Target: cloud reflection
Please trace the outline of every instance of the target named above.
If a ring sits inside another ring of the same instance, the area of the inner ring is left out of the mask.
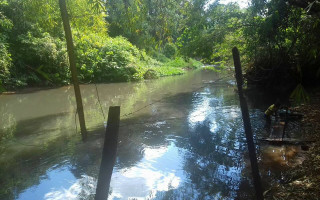
[[[168,191],[172,189],[177,189],[182,181],[182,177],[179,173],[181,163],[178,149],[173,142],[168,146],[162,146],[158,148],[145,148],[143,152],[144,152],[144,157],[142,161],[133,167],[124,169],[114,172],[113,177],[111,184],[112,190],[111,199],[118,199],[117,194],[121,194],[121,199],[126,199],[130,197],[141,198],[145,199],[146,198],[151,199],[157,192],[164,191]]]
[[[44,195],[44,199],[47,200],[64,200],[68,199],[69,200],[84,199],[88,199],[89,196],[94,194],[95,192],[96,184],[96,180],[92,177],[84,175],[83,175],[81,179],[79,179],[67,189],[63,188],[61,188],[58,190],[53,189],[49,192]]]

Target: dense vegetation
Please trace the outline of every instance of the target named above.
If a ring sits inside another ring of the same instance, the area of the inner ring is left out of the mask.
[[[53,0],[49,1],[43,0],[38,1],[30,0],[25,1],[15,0],[9,0],[7,1],[1,1],[0,7],[1,21],[0,25],[1,31],[0,40],[1,50],[0,54],[1,58],[0,73],[1,89],[27,86],[50,85],[62,85],[69,84],[70,80],[70,73],[65,41],[58,1]],[[194,68],[199,67],[201,63],[192,59],[186,58],[182,59],[177,56],[176,48],[170,48],[170,45],[162,51],[155,51],[148,55],[143,48],[139,49],[124,37],[120,36],[110,37],[107,32],[108,23],[105,20],[105,13],[102,9],[93,7],[92,2],[85,0],[67,1],[69,11],[77,59],[77,65],[80,81],[84,83],[93,82],[112,82],[138,80],[145,78],[154,78],[160,76],[172,75],[184,73],[183,68]],[[163,55],[164,52],[167,56]]]
[[[111,0],[103,1],[81,0],[67,1],[76,51],[80,81],[84,83],[93,82],[106,82],[129,81],[183,73],[182,67],[193,68],[201,64],[194,60],[200,60],[204,63],[218,65],[222,68],[232,63],[230,49],[234,46],[238,46],[242,55],[242,60],[247,71],[246,76],[248,82],[272,89],[284,86],[279,90],[290,90],[297,86],[301,89],[301,84],[318,84],[320,72],[320,46],[318,37],[320,33],[319,2],[292,0],[288,1],[274,0],[269,1],[253,0],[248,8],[241,8],[235,3],[224,5],[218,1],[198,0],[169,0],[165,1],[151,0]],[[54,0],[2,0],[0,4],[0,74],[1,90],[24,86],[47,85],[59,85],[70,84],[70,75],[62,22],[58,5],[58,1]]]
[[[107,20],[110,25],[108,30],[112,36],[122,35],[137,46],[147,49],[151,47],[166,48],[168,44],[176,46],[180,55],[200,59],[204,62],[221,66],[231,64],[231,48],[237,45],[242,53],[242,60],[245,64],[247,72],[246,77],[249,83],[260,85],[266,88],[290,91],[298,85],[297,89],[301,91],[301,84],[318,84],[320,72],[319,62],[320,56],[320,46],[318,37],[320,33],[319,18],[319,1],[289,1],[273,0],[269,1],[253,0],[248,8],[241,9],[237,4],[222,5],[217,1],[197,0],[161,1],[125,0],[121,1],[113,0],[108,0],[107,4],[108,12]]]
[[[320,34],[320,20],[319,15],[315,15],[311,12],[312,4],[300,7],[291,4],[298,1],[281,1],[273,0],[266,3],[262,3],[258,1],[253,1],[254,5],[249,11],[251,18],[247,20],[251,27],[247,27],[244,31],[247,43],[247,47],[246,51],[250,59],[251,63],[247,78],[251,82],[260,84],[269,87],[275,88],[281,85],[293,88],[297,84],[313,84],[318,83],[320,70],[319,62],[320,60],[320,45],[318,37]]]

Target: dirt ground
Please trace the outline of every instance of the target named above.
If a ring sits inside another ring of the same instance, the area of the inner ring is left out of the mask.
[[[310,102],[305,104],[298,107],[293,107],[292,109],[300,113],[305,114],[301,122],[302,129],[301,129],[303,138],[308,139],[314,140],[315,142],[309,150],[305,160],[302,164],[290,169],[284,174],[283,181],[276,184],[264,192],[265,199],[270,200],[315,200],[320,199],[320,92],[318,88],[317,90],[310,92]]]

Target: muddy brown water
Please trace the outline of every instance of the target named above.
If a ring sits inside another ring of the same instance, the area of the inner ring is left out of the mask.
[[[237,93],[232,78],[224,79],[216,83],[209,83],[220,78],[216,73],[204,71],[194,71],[181,76],[169,77],[135,83],[97,84],[103,112],[107,116],[108,106],[121,105],[121,118],[119,142],[116,163],[113,172],[109,199],[252,199],[254,194],[247,151]],[[3,138],[0,148],[0,199],[32,200],[37,199],[55,200],[70,199],[93,199],[101,158],[104,130],[104,118],[98,100],[95,85],[82,85],[81,87],[89,136],[88,142],[83,143],[79,134],[79,125],[75,118],[75,102],[73,90],[70,86],[21,94],[0,96],[0,132]],[[297,162],[296,156],[300,150],[299,146],[274,146],[259,142],[257,146],[260,170],[264,186],[267,187],[270,183],[281,181],[283,172],[291,165]],[[263,111],[274,100],[256,91],[253,95],[248,96],[251,120],[255,138],[265,136],[263,130],[264,124]]]

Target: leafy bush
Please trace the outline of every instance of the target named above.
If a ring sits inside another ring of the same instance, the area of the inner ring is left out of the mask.
[[[1,38],[0,40],[0,92],[5,89],[2,86],[2,85],[7,83],[9,79],[10,74],[9,69],[9,68],[11,65],[11,56],[7,49],[7,45],[1,41]]]
[[[70,81],[70,75],[68,57],[66,51],[66,47],[61,17],[57,1],[34,0],[20,1],[8,1],[5,0],[0,2],[0,90],[11,87],[54,85],[67,85]],[[177,53],[177,49],[172,39],[163,42],[171,41],[164,46],[163,52],[153,50],[153,48],[158,42],[151,37],[149,38],[153,45],[148,45],[149,49],[148,56],[144,50],[139,49],[123,37],[112,38],[108,36],[103,12],[93,12],[87,0],[70,1],[68,5],[77,61],[76,60],[80,81],[85,82],[113,82],[141,80],[145,78],[154,78],[161,76],[174,75],[184,73],[182,69],[186,67],[191,68],[195,66],[197,62],[192,60],[185,61],[183,58],[175,58]],[[134,37],[130,37],[132,42]]]
[[[141,51],[126,39],[122,37],[111,38],[106,36],[99,36],[95,34],[89,34],[76,39],[76,52],[79,64],[80,71],[80,75],[83,81],[106,82],[114,82],[136,80],[143,79],[143,75],[137,71],[148,62],[153,62],[153,60],[146,55],[145,52]]]
[[[199,68],[203,66],[203,63],[194,59],[190,58],[188,64],[188,66],[186,67],[190,68],[195,69]]]
[[[164,66],[168,67],[181,68],[195,69],[201,67],[203,64],[199,61],[197,61],[193,59],[187,59],[187,61],[186,61],[181,57],[176,57],[175,60],[170,60],[169,62],[165,63],[164,62]]]
[[[28,32],[27,34],[19,36],[20,46],[18,50],[18,54],[16,58],[18,60],[18,64],[16,65],[18,72],[24,72],[20,77],[22,81],[26,81],[27,84],[32,85],[37,85],[42,83],[61,84],[66,84],[69,82],[70,72],[69,74],[68,62],[65,45],[60,39],[51,37],[48,33],[34,33]]]
[[[163,50],[163,54],[168,58],[175,58],[177,51],[177,47],[172,43],[166,43]]]
[[[159,52],[154,50],[153,48],[152,50],[151,50],[148,52],[150,56],[160,62],[167,62],[171,60],[163,54]]]
[[[156,71],[158,75],[158,76],[162,77],[160,76],[167,76],[180,75],[185,73],[185,71],[181,68],[172,67],[168,66],[163,66],[161,67],[153,67],[152,69]]]
[[[144,75],[144,79],[153,79],[158,78],[158,73],[153,69],[149,69],[144,73],[143,77]]]
[[[6,84],[7,84],[9,80],[10,72],[9,70],[12,65],[12,62],[11,55],[8,50],[7,37],[8,39],[8,33],[11,29],[13,25],[11,21],[7,17],[3,15],[1,11],[3,7],[7,6],[7,1],[1,1],[0,6],[0,92],[4,91],[4,87],[1,85]]]
[[[174,59],[176,60],[171,60],[163,65],[170,67],[174,67],[179,68],[179,67],[181,68],[187,66],[187,65],[186,61],[182,58],[181,57],[177,57],[177,58]]]

